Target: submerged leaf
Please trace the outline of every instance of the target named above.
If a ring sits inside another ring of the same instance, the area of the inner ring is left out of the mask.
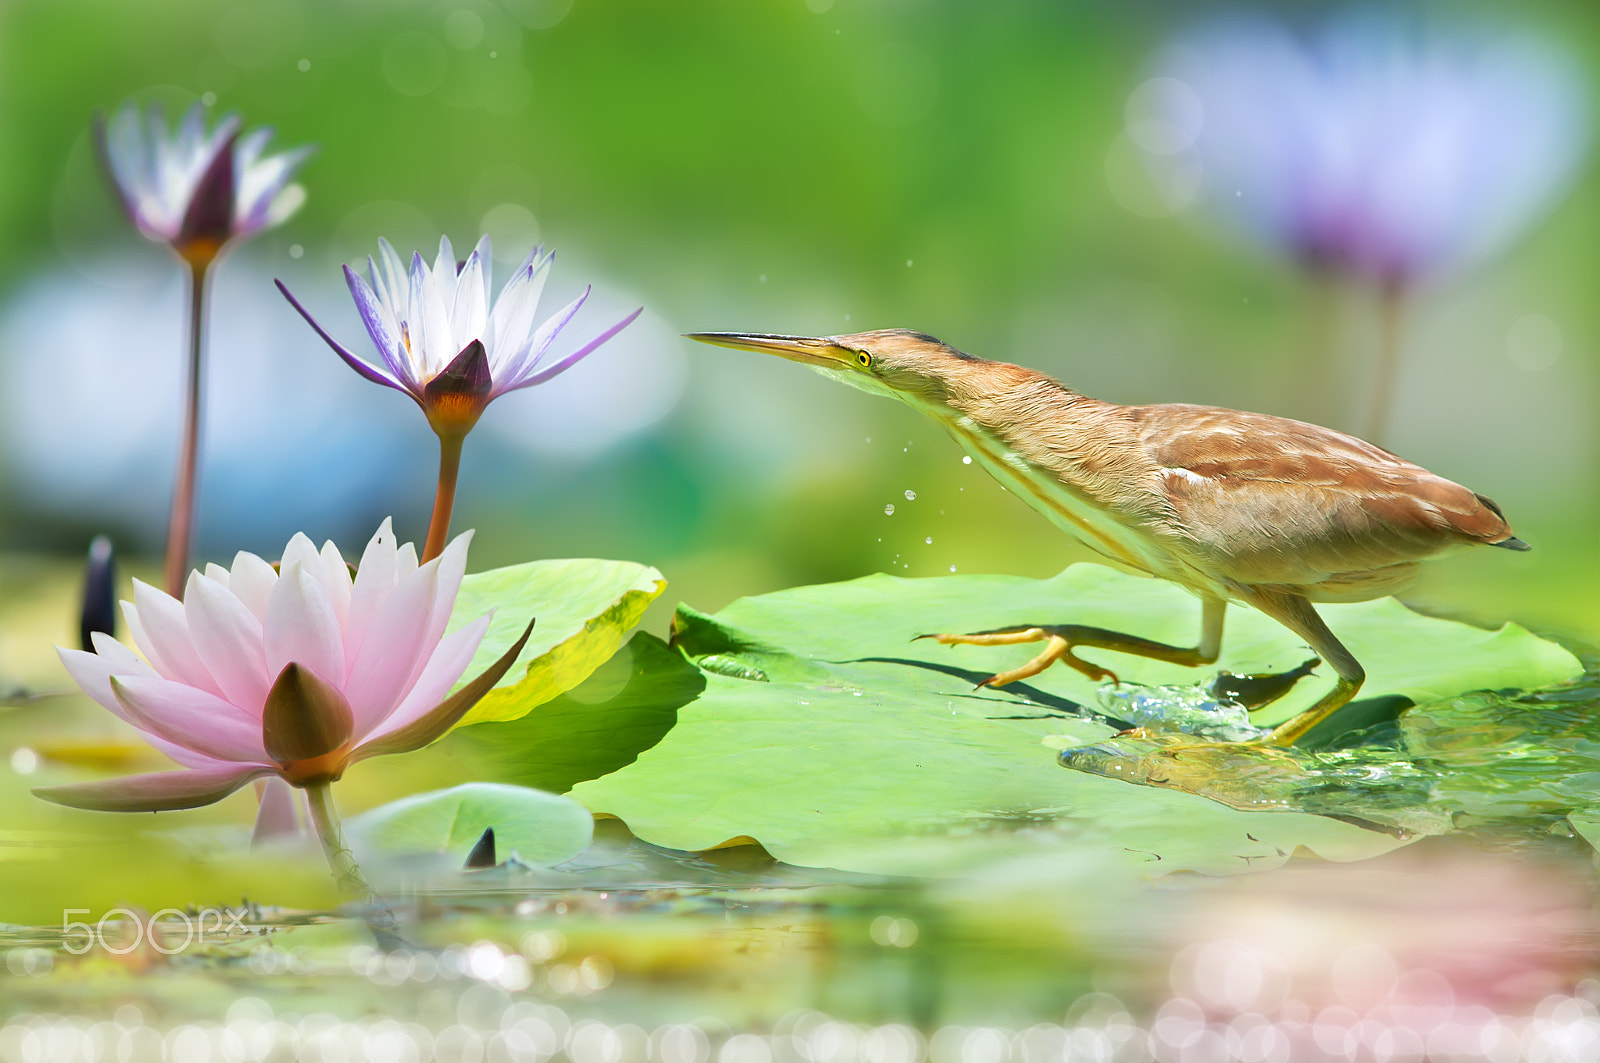
[[[588,845],[593,833],[593,819],[582,806],[565,797],[523,787],[489,783],[470,783],[444,790],[415,795],[370,810],[347,821],[346,828],[354,845],[386,854],[450,853],[459,866],[490,828],[494,831],[496,849],[507,855],[515,852],[527,865],[550,866],[572,858]]]

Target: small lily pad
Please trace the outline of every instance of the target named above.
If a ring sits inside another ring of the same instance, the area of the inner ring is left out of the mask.
[[[356,846],[389,855],[447,853],[461,862],[487,829],[494,828],[497,848],[503,857],[515,852],[526,865],[551,867],[574,857],[585,849],[593,836],[593,818],[584,807],[568,798],[524,787],[494,783],[469,783],[448,789],[415,795],[375,808],[350,819],[345,827]]]

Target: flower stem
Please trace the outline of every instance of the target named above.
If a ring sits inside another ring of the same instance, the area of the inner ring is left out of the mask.
[[[370,900],[376,896],[366,881],[352,853],[344,843],[340,819],[331,797],[331,783],[325,780],[305,785],[312,822],[340,892],[351,899]]]
[[[461,453],[465,435],[453,433],[440,433],[440,467],[434,507],[421,561],[425,563],[437,557],[442,553],[448,537],[459,470]]]
[[[1404,286],[1398,281],[1384,282],[1379,291],[1380,330],[1376,381],[1364,437],[1367,441],[1383,446],[1398,375],[1400,357],[1403,344],[1403,320],[1406,303]]]
[[[184,426],[173,490],[165,557],[164,572],[167,593],[181,599],[187,579],[194,518],[204,377],[203,358],[206,284],[209,263],[190,262],[188,386]]]
[[[344,843],[340,820],[331,795],[331,782],[324,780],[305,784],[311,821],[321,844],[340,893],[349,900],[361,902],[367,908],[363,918],[379,943],[385,949],[401,947],[405,944],[400,937],[398,923],[391,909],[367,882],[351,851]]]

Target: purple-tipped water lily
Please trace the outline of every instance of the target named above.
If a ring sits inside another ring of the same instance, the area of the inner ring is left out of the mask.
[[[450,695],[485,636],[489,614],[446,636],[445,631],[464,572],[470,533],[457,537],[437,559],[419,565],[413,545],[398,546],[387,519],[366,547],[355,577],[332,542],[319,550],[302,534],[290,540],[278,569],[256,555],[240,551],[229,569],[214,565],[191,574],[183,602],[136,580],[133,601],[123,605],[128,628],[143,657],[103,633],[93,634],[94,652],[58,649],[66,670],[84,691],[182,766],[181,770],[36,789],[37,796],[63,805],[98,811],[152,812],[196,807],[220,800],[255,778],[274,777],[306,791],[314,823],[337,873],[350,877],[328,788],[351,764],[373,756],[417,750],[443,735],[503,676],[525,643],[529,632],[483,673]]]
[[[576,364],[630,324],[643,309],[634,311],[570,353],[553,355],[555,340],[587,299],[590,288],[543,322],[536,321],[538,303],[554,254],[535,247],[495,299],[491,291],[491,240],[485,235],[464,262],[458,262],[448,237],[443,237],[432,267],[414,251],[409,270],[391,245],[380,238],[378,261],[368,258],[366,279],[345,265],[346,282],[381,362],[363,360],[333,338],[279,281],[278,288],[323,340],[354,370],[367,379],[408,394],[421,408],[441,442],[440,480],[424,560],[437,556],[447,536],[462,442],[492,400],[505,393],[543,383]]]
[[[97,115],[94,138],[122,206],[141,234],[171,247],[189,269],[189,350],[185,417],[171,507],[164,570],[166,590],[180,598],[189,567],[203,397],[203,349],[206,281],[210,268],[231,242],[283,221],[303,203],[305,190],[289,181],[311,150],[307,147],[271,156],[262,156],[273,131],[261,127],[241,136],[241,119],[230,114],[208,132],[204,107],[195,103],[171,131],[158,104],[145,111],[130,100],[109,120]]]
[[[108,121],[101,115],[96,122],[96,139],[122,205],[132,221],[148,239],[168,244],[187,261],[211,262],[229,241],[281,223],[295,212],[306,198],[302,186],[290,183],[295,172],[312,150],[309,146],[270,156],[262,155],[273,131],[263,126],[241,136],[242,122],[237,115],[227,115],[208,132],[204,107],[196,102],[171,131],[158,104],[144,110],[130,100]]]

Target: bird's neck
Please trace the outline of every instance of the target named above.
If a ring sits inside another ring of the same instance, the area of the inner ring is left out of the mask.
[[[927,411],[938,419],[967,452],[1009,490],[1064,529],[1108,557],[1149,572],[1149,566],[1129,539],[1130,528],[1151,521],[1160,512],[1161,498],[1152,488],[1158,479],[1120,406],[1080,394],[1039,373],[1000,363],[987,363],[983,377],[952,381],[940,409]]]

